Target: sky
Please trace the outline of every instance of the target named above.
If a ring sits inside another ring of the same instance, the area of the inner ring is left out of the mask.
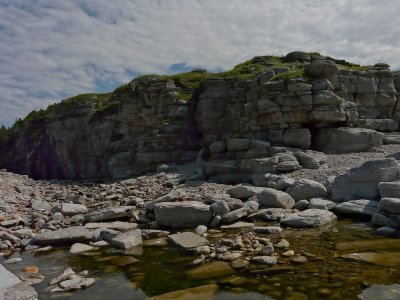
[[[31,110],[44,108],[53,103],[77,94],[110,91],[140,74],[167,74],[186,71],[199,66],[210,71],[229,69],[239,63],[258,55],[283,55],[295,50],[312,51],[361,64],[389,63],[394,70],[400,69],[400,1],[394,0],[192,0],[0,0],[0,125],[11,126],[17,118],[24,118]]]

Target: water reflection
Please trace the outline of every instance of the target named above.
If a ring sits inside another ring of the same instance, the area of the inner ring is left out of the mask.
[[[348,222],[340,222],[336,227],[322,233],[311,230],[285,230],[284,238],[289,240],[291,249],[307,258],[307,262],[303,264],[295,264],[287,258],[281,257],[277,266],[267,267],[252,265],[246,270],[225,273],[218,269],[214,269],[219,275],[211,274],[195,277],[190,275],[197,274],[189,264],[195,257],[169,248],[147,247],[128,252],[123,252],[108,248],[85,255],[74,256],[69,254],[66,249],[34,254],[30,253],[22,253],[23,262],[6,267],[15,273],[19,272],[27,265],[37,265],[46,279],[35,286],[40,295],[40,299],[108,299],[147,299],[152,296],[155,300],[170,299],[212,299],[216,300],[241,299],[267,300],[272,299],[356,299],[359,294],[366,300],[379,299],[400,299],[400,265],[383,266],[368,262],[342,259],[341,255],[353,253],[357,248],[370,252],[383,253],[390,250],[381,246],[387,244],[389,240],[374,236],[367,226],[352,224]],[[84,270],[89,270],[89,276],[96,279],[96,283],[86,290],[65,294],[52,294],[49,289],[48,282],[68,266],[78,273]],[[391,241],[391,248],[400,248],[400,241]],[[338,250],[338,244],[345,250]]]

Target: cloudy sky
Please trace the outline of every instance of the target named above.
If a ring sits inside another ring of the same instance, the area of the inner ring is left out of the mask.
[[[19,117],[23,117],[33,109],[39,109],[67,97],[81,93],[109,91],[142,73],[171,73],[201,67],[211,70],[229,69],[236,64],[257,55],[275,54],[280,55],[296,50],[314,51],[362,64],[373,64],[377,62],[387,62],[395,69],[400,69],[400,1],[392,0],[164,0],[0,0],[0,123],[9,126]]]

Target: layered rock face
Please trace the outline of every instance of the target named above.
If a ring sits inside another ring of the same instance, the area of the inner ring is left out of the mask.
[[[373,67],[357,70],[352,70],[346,62],[314,54],[293,52],[280,60],[291,67],[269,64],[268,57],[257,57],[252,60],[253,65],[262,62],[262,69],[249,79],[207,76],[197,88],[190,90],[190,96],[182,99],[181,95],[189,92],[175,81],[165,77],[149,77],[133,80],[126,88],[114,91],[110,100],[113,105],[98,111],[88,101],[64,107],[46,119],[34,120],[15,129],[10,139],[1,146],[5,150],[0,162],[2,167],[37,178],[81,179],[109,178],[123,178],[155,170],[159,164],[189,162],[194,161],[203,148],[205,162],[204,166],[205,174],[212,177],[221,174],[250,173],[256,168],[265,173],[285,172],[308,166],[318,167],[320,159],[310,159],[316,153],[300,151],[312,149],[327,152],[343,152],[366,151],[382,142],[384,135],[375,131],[388,132],[397,131],[400,114],[397,103],[400,80],[385,64],[378,64]],[[300,149],[288,153],[282,146]]]

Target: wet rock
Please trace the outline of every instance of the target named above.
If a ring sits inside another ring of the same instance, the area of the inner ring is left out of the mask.
[[[312,198],[314,199],[310,199],[308,208],[311,209],[315,209],[330,210],[335,208],[336,204],[335,202],[329,200],[318,198]]]
[[[282,226],[297,227],[303,228],[304,227],[319,227],[326,224],[336,221],[337,217],[333,213],[329,211],[316,209],[307,209],[307,210],[287,216],[279,222]]]
[[[268,265],[276,265],[277,263],[278,262],[276,257],[268,256],[254,256],[251,261],[254,263]]]
[[[50,245],[54,246],[61,245],[70,244],[80,242],[85,242],[91,240],[91,234],[85,227],[81,226],[71,227],[54,231],[48,231],[42,232],[38,234],[33,238],[33,242],[36,244],[45,246]]]
[[[208,285],[200,286],[183,290],[174,291],[172,292],[156,296],[150,298],[150,300],[174,300],[197,299],[212,299],[219,289],[219,286],[216,284],[210,284]]]
[[[259,226],[253,228],[253,229],[256,233],[263,234],[278,234],[282,232],[283,230],[282,228],[277,226],[274,226],[258,227]]]
[[[202,265],[188,271],[187,273],[191,278],[196,279],[202,279],[213,278],[230,275],[235,273],[234,269],[231,267],[229,263],[221,261],[214,261],[212,262],[206,263]]]
[[[126,266],[135,263],[139,262],[139,260],[131,256],[127,255],[123,256],[121,256],[116,258],[112,260],[113,264],[114,264],[121,267],[124,266]]]
[[[201,246],[208,245],[208,240],[194,233],[190,232],[186,232],[182,233],[179,233],[171,235],[168,236],[168,240],[177,246],[183,248],[187,250],[193,249]]]
[[[110,243],[115,246],[123,249],[127,249],[138,246],[141,246],[143,242],[142,240],[141,231],[137,229],[133,230],[131,230],[127,232],[121,233],[116,236],[112,239]]]
[[[291,256],[289,260],[291,263],[298,264],[303,264],[307,262],[307,258],[303,256],[293,256],[292,257]]]
[[[171,227],[176,228],[194,228],[200,225],[209,225],[213,216],[213,212],[209,206],[199,202],[193,201],[187,201],[185,202],[165,202],[159,203],[154,206],[154,211],[157,223],[163,226]]]
[[[356,215],[364,217],[371,217],[374,213],[378,212],[378,206],[379,202],[378,201],[366,200],[362,199],[360,200],[354,200],[345,202],[338,204],[335,208],[335,212],[340,213],[338,214]]]
[[[364,252],[360,253],[354,253],[346,255],[342,255],[341,258],[357,261],[361,261],[370,263],[382,266],[386,266],[391,267],[396,266],[400,264],[400,253],[398,252],[381,252],[377,253],[373,252]]]
[[[288,248],[290,244],[289,243],[286,239],[282,239],[276,244],[276,248],[283,249]]]
[[[232,268],[237,269],[242,269],[246,268],[249,264],[249,261],[244,259],[241,259],[241,258],[237,260],[231,262],[231,264],[230,264]]]
[[[113,207],[107,208],[97,211],[95,211],[86,215],[85,216],[85,222],[87,223],[92,222],[96,222],[116,219],[130,217],[133,207],[129,206],[121,206],[119,207]]]
[[[66,216],[70,216],[87,213],[88,210],[86,206],[81,204],[64,203],[62,204],[60,209],[62,214]]]
[[[39,283],[43,281],[44,280],[44,276],[40,274],[31,273],[27,272],[19,272],[21,273],[17,273],[18,278],[25,283],[29,285],[34,285]]]
[[[84,244],[80,243],[76,243],[72,245],[69,251],[72,254],[79,254],[91,251],[98,249],[97,248]]]
[[[146,240],[146,239],[150,239],[166,237],[169,235],[169,231],[160,230],[154,229],[143,229],[141,230],[142,238]]]
[[[381,199],[382,198],[400,198],[400,182],[398,181],[394,182],[382,182],[378,184],[378,187]]]
[[[362,240],[347,242],[341,242],[336,244],[335,248],[339,251],[353,252],[376,251],[391,251],[400,250],[400,244],[398,239],[381,238],[383,239],[373,240],[368,239],[366,240]]]
[[[162,238],[157,238],[145,240],[143,242],[143,246],[150,247],[159,247],[166,246],[168,245],[167,238],[165,237],[160,237]]]
[[[288,194],[287,193],[268,188],[265,188],[262,192],[257,195],[258,202],[259,202],[261,207],[270,208],[280,208],[289,209],[293,207],[295,203],[294,199]]]
[[[381,227],[376,230],[376,233],[382,236],[391,237],[400,237],[400,232],[399,232],[394,229],[390,227]]]
[[[78,278],[75,278],[60,282],[59,284],[60,288],[64,291],[72,291],[86,288],[94,284],[96,279],[90,278],[76,277]]]
[[[202,236],[206,233],[208,229],[207,227],[203,225],[200,225],[196,227],[195,232],[197,235]]]
[[[72,276],[76,274],[75,273],[71,268],[67,268],[60,274],[55,278],[50,281],[50,285],[53,285],[61,282],[66,280]]]
[[[22,261],[22,258],[18,257],[13,257],[15,258],[10,258],[5,260],[3,263],[6,264],[14,264]]]
[[[289,251],[284,251],[286,252],[282,253],[282,256],[289,257],[290,257],[294,256],[295,252],[292,250],[287,250]]]

